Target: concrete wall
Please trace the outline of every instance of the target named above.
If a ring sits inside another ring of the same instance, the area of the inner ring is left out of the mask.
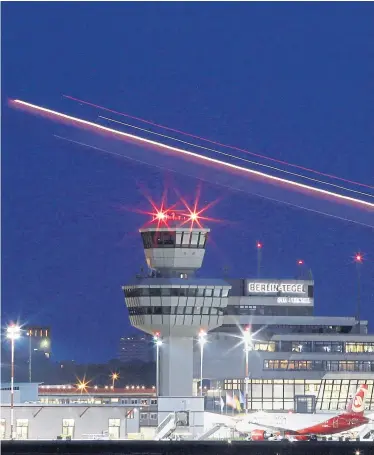
[[[193,338],[167,337],[164,341],[160,349],[160,385],[159,396],[181,396],[192,395],[193,381]]]
[[[139,409],[131,407],[121,406],[52,406],[16,405],[14,411],[15,424],[17,428],[16,422],[20,423],[20,419],[25,419],[28,424],[27,439],[54,439],[63,432],[63,419],[74,419],[74,432],[73,439],[87,439],[89,434],[100,434],[109,430],[109,419],[120,419],[120,439],[124,439],[129,435],[140,432],[139,419]],[[5,438],[10,438],[10,406],[2,406],[1,413],[2,427],[5,419]],[[133,418],[124,418],[133,409]]]

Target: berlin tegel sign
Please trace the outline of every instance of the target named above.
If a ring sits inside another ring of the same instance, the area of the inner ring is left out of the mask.
[[[305,294],[305,288],[304,284],[297,282],[275,282],[266,281],[262,282],[248,282],[248,290],[249,294],[283,294],[287,295],[294,294]]]

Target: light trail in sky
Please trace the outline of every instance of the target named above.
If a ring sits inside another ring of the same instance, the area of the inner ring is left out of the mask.
[[[213,153],[218,154],[239,160],[247,163],[277,171],[286,174],[298,177],[321,184],[334,187],[340,189],[372,198],[374,198],[374,195],[335,184],[317,179],[293,172],[278,168],[277,167],[264,164],[224,152],[218,150],[188,142],[170,136],[155,132],[142,128],[113,119],[102,116],[98,117],[108,121],[123,125],[132,128],[151,134],[155,135],[188,145],[194,147],[213,152]]]
[[[256,170],[250,169],[193,152],[164,144],[138,136],[113,129],[85,120],[65,114],[46,108],[20,100],[13,100],[13,104],[22,107],[27,108],[35,112],[43,113],[60,120],[72,122],[73,124],[91,128],[98,131],[108,133],[119,138],[126,138],[142,144],[154,146],[187,157],[192,157],[208,164],[214,164],[224,168],[242,172],[250,175],[260,177],[270,182],[288,185],[296,189],[308,191],[313,194],[323,196],[327,196],[337,201],[352,203],[359,207],[367,209],[374,209],[374,203],[344,195],[323,189],[268,174]]]
[[[137,117],[99,105],[67,95],[61,95],[65,98],[109,112],[139,121],[153,126],[197,139],[219,146],[242,152],[260,158],[296,168],[322,176],[342,181],[363,187],[374,189],[374,186],[358,182],[334,175],[315,170],[310,168],[288,162],[253,152],[231,145],[225,144],[202,137],[176,129],[159,124]]]
[[[290,207],[335,219],[374,229],[374,223],[373,225],[335,215],[318,210],[309,208],[298,204],[292,203],[282,200],[238,188],[209,179],[205,177],[199,176],[199,180],[200,180],[237,192],[248,194],[248,193],[263,199]],[[116,152],[79,141],[57,135],[53,135],[58,139],[74,144],[87,148],[102,152],[110,155],[135,162],[144,165],[162,170],[195,178],[195,176],[185,172],[181,172],[171,168],[157,164],[150,164],[149,162],[132,157]]]

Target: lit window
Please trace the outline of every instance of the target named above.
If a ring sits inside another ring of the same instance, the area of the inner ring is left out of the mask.
[[[114,440],[119,439],[120,437],[120,419],[116,418],[114,419],[109,419],[108,432],[109,439]]]
[[[6,421],[5,419],[1,419],[0,424],[0,440],[4,440],[6,436]]]
[[[17,439],[28,439],[28,419],[17,419],[16,422],[16,435]]]

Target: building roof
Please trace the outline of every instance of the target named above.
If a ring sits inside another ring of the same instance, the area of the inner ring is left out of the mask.
[[[59,386],[53,385],[45,385],[39,386],[39,396],[64,395],[68,395],[70,396],[75,395],[104,396],[102,395],[114,396],[112,395],[125,397],[128,396],[155,396],[156,392],[155,387],[150,388],[146,388],[143,386],[136,386],[116,387],[112,388],[111,386],[102,387],[94,386],[88,386],[80,388],[76,385],[72,385],[60,385]]]

